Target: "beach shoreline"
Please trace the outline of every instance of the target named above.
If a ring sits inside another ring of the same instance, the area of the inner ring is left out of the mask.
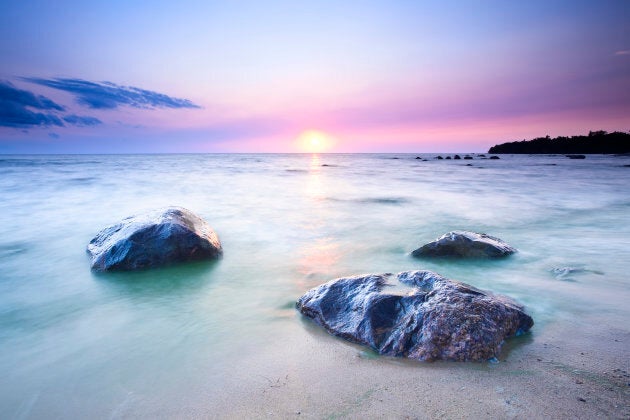
[[[531,418],[628,418],[630,414],[630,345],[630,330],[624,326],[602,328],[595,318],[558,322],[519,338],[508,340],[497,363],[420,362],[376,356],[360,346],[349,344],[320,331],[315,325],[307,325],[308,339],[301,343],[294,342],[288,347],[272,346],[269,353],[246,358],[219,399],[212,398],[210,406],[192,415],[226,418]]]

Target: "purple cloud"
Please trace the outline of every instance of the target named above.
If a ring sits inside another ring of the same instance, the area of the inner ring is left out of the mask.
[[[165,108],[201,108],[187,99],[174,98],[164,94],[135,87],[118,85],[110,82],[93,82],[80,79],[62,78],[45,79],[41,78],[21,78],[26,81],[43,86],[64,91],[73,94],[79,103],[93,109],[115,109],[121,106],[128,106],[142,109]]]

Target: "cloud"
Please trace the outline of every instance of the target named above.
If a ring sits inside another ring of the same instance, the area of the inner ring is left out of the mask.
[[[626,55],[630,55],[630,50],[618,50],[620,51],[616,51],[614,55],[619,56]]]
[[[28,91],[15,88],[10,82],[2,81],[0,84],[0,100],[9,102],[18,103],[23,106],[27,106],[38,109],[45,110],[53,110],[62,111],[66,109],[62,106],[57,104],[51,100],[41,95],[38,96]]]
[[[64,121],[70,124],[78,126],[93,126],[98,125],[102,123],[99,119],[93,117],[87,116],[80,116],[72,114],[64,117],[63,118]]]
[[[0,81],[0,126],[16,128],[43,127],[57,126],[62,128],[66,124],[77,126],[92,126],[101,124],[100,120],[96,118],[88,116],[80,116],[72,114],[63,116],[66,108],[43,96],[35,94],[29,91],[16,88],[9,82]]]
[[[64,107],[41,95],[36,95],[31,92],[17,88],[8,82],[0,81],[0,126],[18,128],[26,128],[36,126],[64,126],[63,122],[58,116],[50,112],[59,111],[65,111]]]
[[[123,86],[108,82],[93,82],[80,79],[62,78],[45,79],[41,78],[23,78],[23,80],[40,85],[68,92],[74,95],[79,103],[93,109],[115,109],[121,106],[128,106],[142,109],[165,108],[199,108],[201,107],[186,99],[174,98],[164,94],[129,86]]]

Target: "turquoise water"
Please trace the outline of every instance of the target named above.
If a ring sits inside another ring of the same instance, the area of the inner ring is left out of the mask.
[[[503,156],[500,160],[444,161],[415,159],[416,155],[236,155],[37,156],[0,156],[0,409],[1,418],[116,417],[128,412],[145,413],[158,403],[174,412],[197,393],[218,395],[240,360],[313,339],[313,329],[294,310],[293,303],[304,291],[334,277],[373,272],[393,272],[424,268],[480,287],[509,295],[524,303],[536,321],[533,337],[551,323],[597,313],[604,328],[629,319],[630,218],[630,157],[589,156],[584,160],[571,160],[561,156]],[[85,246],[100,229],[127,216],[169,205],[185,206],[207,220],[221,238],[225,254],[223,260],[136,273],[91,273]],[[502,261],[423,261],[410,258],[409,251],[455,228],[477,231],[500,237],[521,252]],[[345,344],[324,335],[315,335],[313,351],[327,352]],[[561,267],[582,268],[586,270],[559,277],[550,270]]]

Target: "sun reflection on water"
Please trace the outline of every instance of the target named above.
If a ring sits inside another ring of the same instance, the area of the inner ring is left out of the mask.
[[[330,270],[339,259],[338,244],[334,243],[330,237],[326,237],[317,240],[309,246],[304,248],[300,262],[300,271],[306,275],[311,275],[316,272],[326,272]]]
[[[322,160],[319,154],[312,154],[310,158],[309,167],[304,193],[310,205],[310,212],[308,221],[303,228],[314,238],[300,249],[299,254],[298,271],[303,275],[301,288],[309,288],[313,286],[313,282],[317,283],[330,276],[339,260],[339,246],[334,237],[323,234],[328,231],[327,226],[331,221],[326,199],[330,192],[330,186],[325,172],[322,171]]]
[[[320,202],[325,199],[324,192],[325,194],[325,187],[324,183],[322,179],[321,168],[321,160],[319,154],[313,154],[310,161],[308,174],[309,174],[306,186],[306,193],[308,197],[318,202]]]

